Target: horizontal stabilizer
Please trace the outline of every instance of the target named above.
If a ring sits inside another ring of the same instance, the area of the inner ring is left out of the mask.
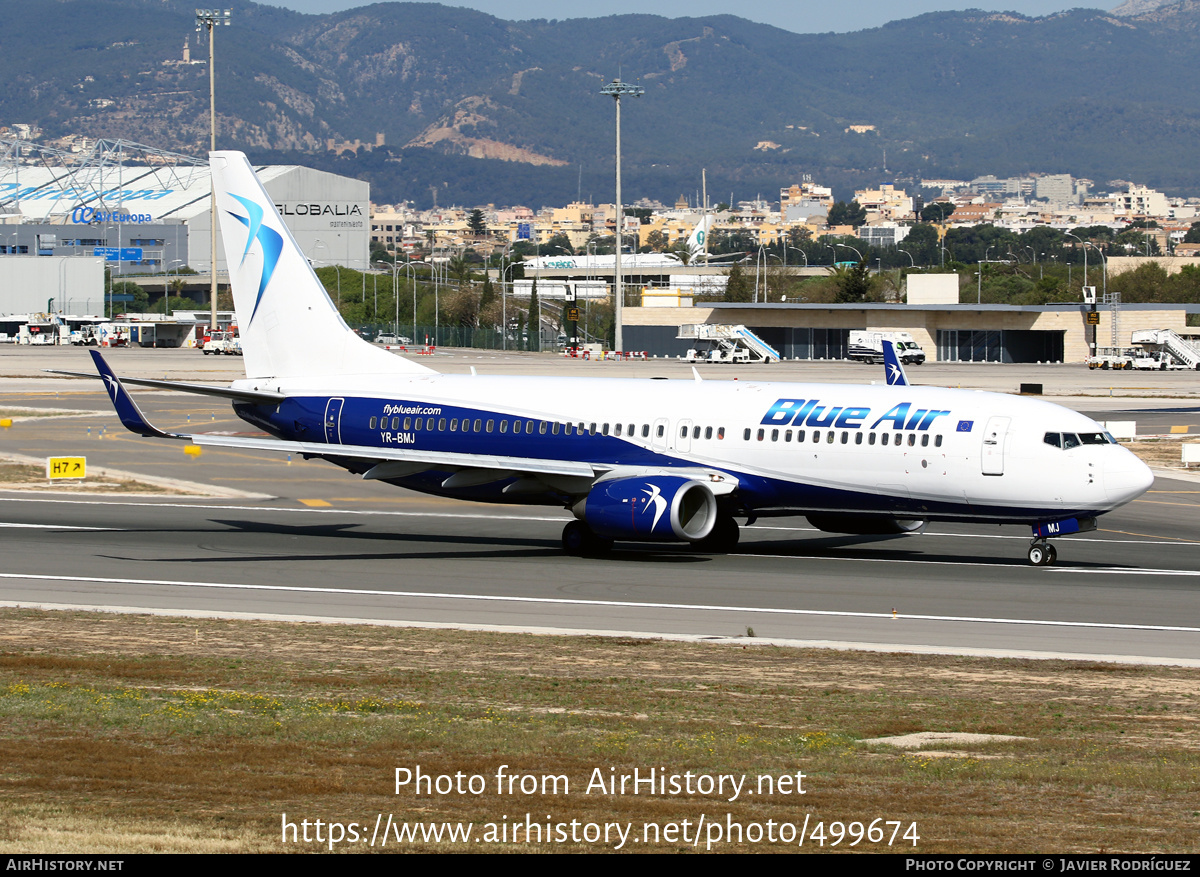
[[[288,397],[284,394],[271,391],[247,390],[181,382],[123,377],[119,379],[121,383],[196,394],[212,396],[256,403],[276,403]],[[103,374],[95,374],[53,369],[46,369],[46,373],[85,378],[104,378]]]

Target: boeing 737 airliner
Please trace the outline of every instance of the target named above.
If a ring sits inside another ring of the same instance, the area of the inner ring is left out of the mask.
[[[432,494],[471,500],[561,506],[575,514],[561,536],[568,553],[603,554],[615,540],[691,542],[703,551],[728,551],[738,543],[738,519],[801,514],[822,530],[856,535],[919,531],[927,521],[983,522],[1032,526],[1029,561],[1052,564],[1057,553],[1048,538],[1095,528],[1095,518],[1140,496],[1153,482],[1149,469],[1087,417],[1043,401],[979,392],[910,386],[890,349],[887,386],[728,381],[559,378],[444,375],[364,342],[345,324],[241,152],[214,152],[210,156],[247,377],[224,387],[117,377],[97,351],[94,359],[124,426],[141,435],[188,440],[203,446],[264,449],[323,459],[361,476]],[[230,398],[238,416],[269,434],[264,436],[170,435],[149,424],[123,385],[163,387]]]
[[[526,271],[558,270],[612,272],[615,267],[615,255],[557,255],[528,257],[521,263]],[[747,254],[741,252],[718,255],[711,255],[705,251],[705,239],[714,219],[705,215],[694,227],[685,244],[688,255],[687,264],[701,264],[713,265],[728,264],[743,259]],[[685,267],[685,262],[676,253],[632,253],[622,256],[622,269],[635,275],[639,270],[681,268]]]

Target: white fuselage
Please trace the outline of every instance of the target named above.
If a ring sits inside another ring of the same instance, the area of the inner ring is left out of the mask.
[[[1046,435],[1103,436],[1102,428],[1087,417],[1047,402],[997,394],[926,387],[723,381],[458,376],[429,374],[310,379],[277,387],[288,395],[310,399],[313,412],[340,397],[336,438],[341,444],[578,461],[615,468],[697,468],[728,473],[739,481],[738,495],[746,509],[780,513],[812,510],[879,513],[947,519],[1031,522],[1108,511],[1140,495],[1152,482],[1148,467],[1115,442],[1048,444]],[[419,430],[386,411],[428,411]],[[499,432],[499,420],[521,424],[521,433]],[[472,429],[475,421],[498,423],[492,432]]]

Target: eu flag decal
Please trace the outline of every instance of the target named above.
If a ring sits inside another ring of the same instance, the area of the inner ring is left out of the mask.
[[[972,432],[973,421],[959,420],[957,427],[957,432]]]

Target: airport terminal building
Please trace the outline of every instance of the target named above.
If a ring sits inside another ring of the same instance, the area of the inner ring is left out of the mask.
[[[681,356],[693,345],[690,339],[678,339],[680,325],[706,323],[745,325],[787,359],[823,360],[848,358],[848,341],[850,330],[908,331],[933,362],[1085,362],[1095,330],[1097,347],[1129,347],[1132,332],[1144,329],[1170,329],[1181,336],[1200,335],[1200,328],[1186,326],[1189,313],[1200,313],[1200,304],[1124,304],[1115,311],[1108,305],[1098,306],[1099,325],[1088,325],[1085,305],[1020,306],[993,304],[949,304],[915,305],[891,304],[717,303],[686,307],[644,307],[623,309],[623,334],[626,348],[655,355]]]

